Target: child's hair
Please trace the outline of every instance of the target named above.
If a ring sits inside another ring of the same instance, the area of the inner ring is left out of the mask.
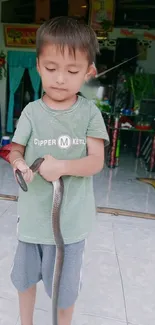
[[[37,57],[39,57],[43,46],[48,43],[54,45],[58,46],[63,54],[64,50],[64,47],[68,47],[69,51],[75,55],[75,52],[77,49],[87,54],[88,61],[90,65],[96,60],[96,56],[99,52],[99,46],[97,38],[95,33],[93,29],[89,26],[78,21],[73,18],[65,16],[63,17],[57,17],[50,20],[44,23],[38,28],[36,36],[36,47]]]

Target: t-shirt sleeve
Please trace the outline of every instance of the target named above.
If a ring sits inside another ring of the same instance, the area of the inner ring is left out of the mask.
[[[103,117],[98,107],[94,104],[92,104],[91,107],[91,112],[90,119],[87,130],[87,136],[104,139],[104,144],[105,146],[109,145],[109,137],[105,124]]]
[[[14,135],[12,139],[12,143],[13,142],[20,144],[24,146],[26,146],[27,143],[30,137],[32,130],[32,128],[30,116],[30,105],[27,105],[23,110],[18,121],[16,129]]]

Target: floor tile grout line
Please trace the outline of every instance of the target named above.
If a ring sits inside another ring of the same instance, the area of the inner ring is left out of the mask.
[[[118,257],[123,257],[121,256],[134,259],[138,261],[141,260],[142,261],[149,262],[153,262],[154,264],[155,260],[151,259],[140,258],[135,256],[133,256],[126,254],[117,254]]]
[[[128,325],[145,325],[143,324],[139,324],[141,323],[136,324],[136,323],[129,322]]]
[[[19,317],[19,315],[18,315],[15,325],[18,325]]]
[[[113,224],[112,222],[113,234],[114,244],[116,257],[119,271],[121,283],[123,296],[124,304],[125,313],[126,321],[127,325],[129,325],[127,313],[127,309],[125,295],[124,287],[123,283],[123,279],[120,266],[119,259],[117,252],[115,237],[114,229]]]
[[[85,312],[81,312],[80,315],[87,316],[89,316],[102,319],[105,320],[109,320],[116,321],[122,323],[122,325],[128,325],[125,320],[123,320],[116,318],[105,316],[98,316],[100,315]],[[136,324],[129,324],[132,325],[138,325]]]
[[[7,211],[13,204],[13,202],[10,202],[10,203],[7,207],[5,211],[1,214],[0,213],[0,218],[3,217],[3,216]]]
[[[10,207],[11,205],[11,203],[1,215],[0,213],[0,218],[4,216],[4,215]]]
[[[154,220],[150,219],[142,219],[134,217],[135,218],[133,221],[133,218],[129,220],[127,220],[128,216],[127,218],[125,215],[120,217],[119,215],[117,219],[111,215],[109,216],[111,217],[107,217],[107,214],[105,218],[105,219],[98,214],[97,217],[97,222],[105,223],[109,224],[113,223],[120,226],[124,225],[130,228],[131,227],[134,225],[135,227],[135,225],[140,227],[143,228],[144,224],[146,225],[146,229],[150,230],[151,228],[152,230],[152,225],[153,223],[153,228],[155,228],[155,224]],[[121,217],[124,218],[125,218],[126,220],[122,219],[121,221]]]
[[[153,262],[154,264],[155,260],[154,259],[150,259],[149,257],[149,259],[145,258],[143,258],[136,256],[130,256],[132,255],[122,253],[122,254],[117,253],[118,258],[119,257],[123,257],[121,256],[129,258],[136,260],[138,260],[139,262],[139,260],[147,262]],[[91,251],[96,252],[108,253],[109,254],[116,255],[116,251],[112,251],[102,248],[94,248],[96,249],[91,249]]]

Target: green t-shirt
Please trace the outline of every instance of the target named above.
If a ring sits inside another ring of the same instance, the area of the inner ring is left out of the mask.
[[[15,133],[12,141],[22,145],[26,146],[25,155],[25,160],[29,166],[33,163],[36,158],[49,154],[58,159],[68,160],[71,159],[79,159],[87,155],[86,137],[89,136],[97,138],[101,138],[105,140],[105,145],[109,144],[109,139],[103,118],[99,110],[93,102],[79,96],[76,103],[67,110],[55,110],[50,108],[40,99],[29,103],[24,109],[19,119]],[[53,193],[53,184],[44,180],[37,172],[32,183],[28,184],[28,192],[23,192],[19,187],[18,214],[18,239],[25,242],[44,244],[54,244],[54,238],[52,229],[51,216]],[[93,223],[96,215],[96,211],[93,187],[93,177],[86,177],[63,176],[64,186],[64,192],[60,215],[62,235],[66,244],[77,242],[87,237],[92,228]]]

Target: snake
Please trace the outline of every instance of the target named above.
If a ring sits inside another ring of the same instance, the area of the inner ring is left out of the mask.
[[[58,300],[60,287],[60,283],[62,271],[64,260],[64,242],[63,237],[61,232],[60,219],[60,211],[63,197],[64,187],[63,179],[60,177],[58,180],[51,182],[53,185],[53,202],[51,214],[51,220],[54,237],[55,242],[56,246],[56,253],[55,260],[53,277],[52,286],[52,321],[53,321],[52,325],[58,325]],[[15,175],[18,183],[23,191],[26,192],[29,190],[21,172],[18,168],[15,172]],[[30,168],[34,173],[37,172],[44,160],[44,158],[37,158],[29,168]]]

